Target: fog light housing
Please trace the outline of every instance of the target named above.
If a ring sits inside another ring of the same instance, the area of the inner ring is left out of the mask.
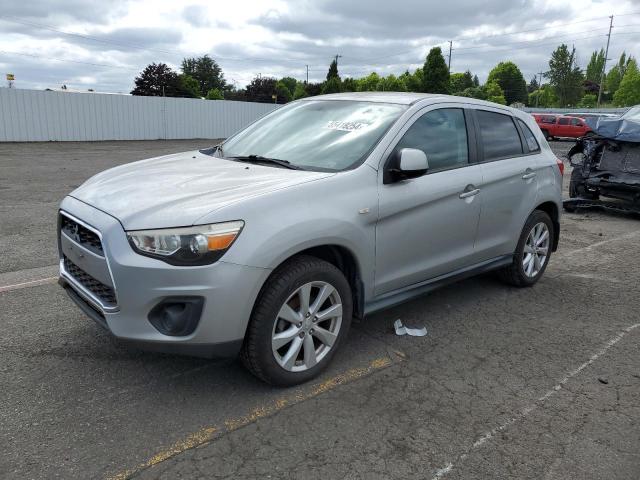
[[[187,336],[194,332],[199,322],[203,307],[204,301],[204,297],[167,297],[157,304],[148,314],[148,319],[153,326],[161,333],[168,336]]]

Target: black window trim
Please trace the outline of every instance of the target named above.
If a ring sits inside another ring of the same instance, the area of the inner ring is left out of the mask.
[[[455,109],[462,110],[467,132],[467,140],[468,156],[466,164],[435,170],[429,170],[418,179],[425,176],[468,167],[479,163],[477,134],[471,116],[471,109],[467,106],[463,104],[445,104],[446,106],[439,104],[435,104],[437,108],[429,108],[434,105],[430,105],[420,110],[408,120],[390,144],[388,148],[389,152],[383,164],[383,184],[387,184],[394,183],[390,173],[391,163],[398,144],[411,127],[423,116],[433,111],[447,109]]]
[[[526,146],[527,152],[524,153],[523,156],[535,155],[540,153],[542,149],[541,148],[540,143],[533,132],[528,126],[525,121],[517,117],[513,117],[515,124],[521,138],[521,142],[524,150],[525,145]],[[530,150],[525,134],[521,127],[520,122],[522,122],[529,130],[535,140],[538,147],[536,150]]]
[[[526,156],[539,153],[537,152],[525,152],[525,144],[523,135],[518,126],[512,114],[507,111],[495,111],[484,108],[473,108],[472,111],[473,120],[476,132],[478,157],[479,163],[488,163],[510,159],[520,158]],[[520,140],[522,153],[515,155],[503,156],[486,160],[484,153],[484,147],[483,147],[480,127],[476,112],[479,111],[483,111],[503,115],[510,117],[518,134]]]

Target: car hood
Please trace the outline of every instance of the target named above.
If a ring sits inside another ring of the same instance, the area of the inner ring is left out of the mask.
[[[253,197],[334,175],[330,173],[303,171],[234,161],[218,158],[195,151],[176,154],[139,161],[107,170],[91,178],[70,194],[74,198],[93,206],[117,218],[127,230],[158,228],[193,225],[203,216],[231,204]]]

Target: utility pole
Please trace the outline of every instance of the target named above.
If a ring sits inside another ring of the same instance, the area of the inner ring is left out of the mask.
[[[306,65],[306,82],[304,83],[308,84],[309,80],[309,65]]]
[[[607,42],[606,46],[604,62],[603,67],[601,74],[597,103],[597,107],[600,106],[603,89],[604,79],[605,74],[606,70],[606,63],[608,59],[608,55],[609,47],[610,43],[611,31],[613,27],[613,20],[614,16],[612,15],[608,18],[610,18],[610,23],[609,30],[607,36]]]
[[[541,91],[542,83],[542,79],[544,72],[540,71],[542,72],[538,72],[539,77],[540,79],[538,89],[538,94],[536,97],[536,108],[538,108],[539,104],[539,99]]]
[[[449,46],[448,63],[448,68],[450,74],[451,72],[451,64],[452,46],[452,41],[449,41]]]

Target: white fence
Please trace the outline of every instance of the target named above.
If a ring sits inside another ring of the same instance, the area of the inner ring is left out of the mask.
[[[225,138],[258,118],[275,109],[276,105],[259,103],[228,101],[213,101],[197,99],[61,92],[0,88],[0,141],[79,141],[214,138]]]

